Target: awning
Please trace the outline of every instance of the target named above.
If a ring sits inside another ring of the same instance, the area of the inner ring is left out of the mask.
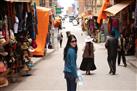
[[[4,1],[15,2],[30,2],[34,0],[6,0]]]
[[[126,2],[122,2],[114,5],[104,10],[105,13],[110,16],[114,16],[124,9],[129,6],[132,1],[124,1]]]

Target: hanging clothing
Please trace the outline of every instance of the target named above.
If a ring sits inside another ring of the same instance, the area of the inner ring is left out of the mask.
[[[34,12],[35,24],[35,31],[37,35],[38,32],[38,19],[37,14],[36,3],[34,1]]]
[[[18,16],[19,22],[18,31],[22,31],[22,28],[24,20],[23,15],[24,15],[23,12],[23,3],[15,3],[15,9],[17,18]]]
[[[119,23],[118,19],[112,19],[112,24],[113,28],[117,28],[118,30]]]
[[[27,15],[28,15],[26,25],[26,27],[29,32],[31,38],[34,39],[35,39],[36,35],[34,29],[35,31],[35,26],[34,22],[35,24],[34,17],[30,11]]]
[[[15,34],[19,32],[18,31],[19,20],[17,16],[15,16],[15,20],[14,27],[14,32]]]
[[[116,33],[115,34],[115,38],[118,39],[120,35],[120,34],[117,28],[113,28],[112,26],[112,32]]]
[[[119,23],[118,19],[114,18],[112,18],[111,22],[112,22],[111,26],[112,24],[111,29],[112,27],[112,33],[114,30],[115,36],[115,38],[118,39],[120,35],[119,28]]]
[[[136,0],[136,4],[135,13],[135,25],[137,29],[137,0]]]
[[[112,29],[112,21],[111,17],[109,17],[108,26],[108,32],[110,33]]]

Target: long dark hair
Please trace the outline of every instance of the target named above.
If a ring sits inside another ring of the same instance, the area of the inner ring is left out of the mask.
[[[76,38],[75,36],[71,34],[72,35],[68,36],[67,44],[66,45],[64,49],[64,58],[63,59],[65,60],[67,53],[68,49],[71,47],[70,43],[72,39],[73,38],[77,39]],[[77,44],[75,48],[74,48],[76,52],[76,54],[78,49]]]

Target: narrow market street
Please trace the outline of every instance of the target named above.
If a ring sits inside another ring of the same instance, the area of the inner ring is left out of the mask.
[[[58,45],[58,49],[53,53],[43,58],[42,59],[39,63],[34,66],[32,70],[32,76],[22,78],[23,80],[19,82],[10,84],[9,86],[2,88],[0,88],[0,91],[66,91],[66,82],[64,78],[63,69],[64,65],[63,58],[63,49],[65,46],[67,39],[66,35],[66,31],[71,31],[71,33],[76,35],[78,42],[78,58],[77,60],[78,68],[82,60],[82,50],[84,46],[84,42],[86,35],[86,34],[82,32],[80,25],[78,26],[74,26],[70,23],[67,20],[64,25],[62,26],[66,28],[62,30],[64,38],[63,39],[63,47],[61,48],[60,49]],[[104,46],[104,43],[96,43],[94,44],[95,48],[95,63],[98,69],[90,73],[92,73],[93,74],[88,76],[84,74],[86,73],[84,72],[82,72],[83,76],[83,83],[85,83],[81,86],[78,86],[78,91],[137,91],[137,78],[136,69],[132,67],[128,62],[128,67],[118,66],[117,67],[116,75],[112,75],[108,74],[109,70],[107,62],[107,52]]]

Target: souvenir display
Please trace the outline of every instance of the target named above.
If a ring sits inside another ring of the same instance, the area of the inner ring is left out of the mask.
[[[37,31],[37,20],[36,7],[32,6],[31,2],[19,2],[21,3],[16,2],[0,1],[0,8],[2,9],[0,12],[0,87],[7,86],[9,81],[11,82],[15,82],[18,81],[18,77],[22,76],[23,75],[28,75],[30,70],[33,65],[32,61],[31,60],[31,52],[34,51],[37,46],[35,42]]]

